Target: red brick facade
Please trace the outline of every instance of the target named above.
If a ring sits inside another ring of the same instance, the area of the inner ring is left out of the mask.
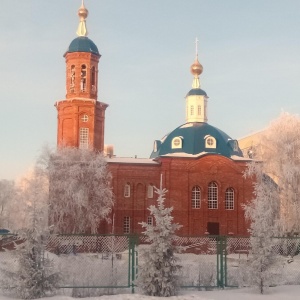
[[[242,205],[252,198],[252,181],[243,177],[245,162],[237,162],[219,155],[207,155],[197,159],[185,158],[160,158],[156,165],[139,163],[137,158],[137,163],[114,163],[114,159],[109,159],[109,167],[113,176],[112,186],[116,197],[116,203],[114,209],[114,233],[124,233],[124,219],[130,217],[130,233],[140,233],[142,228],[139,222],[146,221],[149,215],[148,206],[156,204],[157,197],[154,193],[153,198],[149,198],[147,193],[149,185],[159,186],[161,173],[163,180],[163,185],[168,191],[166,199],[166,206],[173,206],[174,221],[183,225],[179,233],[185,235],[219,234],[224,235],[232,234],[237,235],[248,235],[247,231],[248,225],[245,220]],[[217,208],[208,209],[208,185],[213,182],[217,185]],[[200,188],[200,208],[192,208],[192,189],[196,186]],[[225,195],[228,188],[233,189],[233,209],[225,209]],[[124,189],[126,184],[130,184],[130,197],[124,197]]]
[[[65,54],[66,62],[66,100],[59,101],[55,104],[58,113],[57,142],[57,146],[78,147],[89,147],[102,152],[104,148],[104,131],[105,111],[108,105],[97,101],[98,71],[98,64],[100,56],[91,53],[79,52]],[[86,139],[86,143],[80,143],[80,136]]]

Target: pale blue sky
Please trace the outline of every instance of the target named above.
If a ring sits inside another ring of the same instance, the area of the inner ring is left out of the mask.
[[[191,87],[192,79],[189,68],[194,59],[194,41],[197,36],[199,40],[199,59],[205,69],[201,77],[201,86],[209,95],[208,112],[208,122],[229,134],[233,138],[239,138],[263,128],[283,110],[293,113],[300,113],[300,1],[296,0],[187,0],[84,0],[90,14],[87,21],[89,36],[97,45],[102,56],[100,60],[99,100],[107,103],[105,143],[114,144],[116,156],[128,156],[149,157],[154,141],[185,122],[185,112],[184,97]],[[0,26],[2,39],[0,45],[0,82],[1,86],[0,133],[0,178],[13,179],[23,174],[33,163],[45,143],[56,146],[56,118],[55,101],[65,99],[65,63],[63,54],[75,36],[78,23],[77,11],[81,0],[1,0]]]

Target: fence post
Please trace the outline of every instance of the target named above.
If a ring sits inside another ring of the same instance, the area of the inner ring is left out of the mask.
[[[134,293],[135,291],[135,284],[134,282],[136,278],[136,274],[135,253],[135,247],[137,243],[137,236],[129,236],[129,258],[130,264],[129,268],[130,268],[129,272],[131,273],[131,292]]]
[[[226,259],[226,237],[221,236],[217,236],[219,237],[216,237],[217,247],[217,286],[223,288],[225,287],[227,280],[227,272],[226,268],[227,264]]]

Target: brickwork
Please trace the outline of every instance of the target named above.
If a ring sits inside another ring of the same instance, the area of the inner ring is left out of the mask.
[[[58,113],[57,134],[57,146],[80,147],[80,128],[84,129],[87,135],[86,142],[87,147],[100,151],[104,151],[104,133],[105,111],[108,105],[104,103],[97,101],[98,71],[98,64],[100,56],[91,53],[81,52],[75,52],[65,54],[66,62],[66,100],[59,101],[55,104]]]
[[[173,158],[161,158],[160,163],[156,165],[118,164],[110,163],[109,166],[113,176],[112,186],[116,197],[116,203],[114,209],[114,227],[115,233],[123,233],[123,223],[124,217],[130,217],[130,229],[131,233],[141,233],[142,227],[137,223],[148,220],[149,212],[147,209],[151,204],[156,204],[157,195],[150,199],[147,196],[148,185],[152,184],[159,187],[161,173],[163,176],[163,187],[168,189],[166,205],[174,207],[173,217],[175,221],[183,226],[179,233],[182,235],[202,235],[208,233],[207,223],[218,224],[219,234],[226,235],[230,234],[239,235],[248,235],[247,230],[248,226],[244,217],[243,204],[252,199],[252,180],[243,178],[243,173],[246,166],[244,162],[236,162],[219,155],[210,155],[195,159]],[[208,185],[212,182],[216,182],[218,189],[218,209],[208,209]],[[191,195],[191,191],[194,186],[199,186],[201,191],[201,203],[200,208],[192,208]],[[227,188],[232,188],[234,192],[234,208],[231,210],[225,210],[225,193]],[[130,197],[124,197],[124,188],[125,184],[130,184]]]

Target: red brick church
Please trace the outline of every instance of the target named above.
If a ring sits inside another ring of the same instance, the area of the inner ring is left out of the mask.
[[[155,140],[150,158],[119,158],[112,155],[107,156],[108,165],[112,175],[112,185],[116,200],[112,215],[113,225],[104,224],[101,228],[101,233],[111,233],[113,227],[114,233],[138,233],[143,230],[139,222],[145,221],[149,223],[154,222],[147,209],[151,204],[155,204],[157,198],[152,186],[159,186],[161,175],[163,179],[163,185],[168,191],[165,205],[174,207],[173,215],[174,221],[184,226],[180,230],[179,235],[201,235],[205,234],[236,235],[248,235],[242,205],[252,199],[252,183],[249,179],[245,179],[243,175],[248,159],[244,158],[237,141],[229,137],[226,133],[207,123],[207,103],[208,97],[205,91],[201,89],[199,77],[203,70],[197,55],[191,67],[193,78],[192,88],[185,97],[186,101],[185,123],[179,126],[161,139]],[[56,102],[58,117],[57,140],[58,146],[68,146],[82,148],[92,148],[98,151],[104,152],[105,116],[105,111],[108,105],[98,101],[98,64],[101,56],[95,43],[87,37],[86,22],[88,12],[83,3],[78,12],[80,20],[77,32],[78,37],[71,42],[64,56],[66,61],[66,99]]]

